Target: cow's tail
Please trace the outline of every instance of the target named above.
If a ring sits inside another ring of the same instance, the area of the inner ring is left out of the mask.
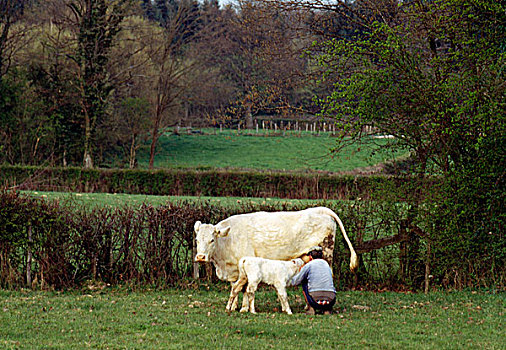
[[[324,213],[329,215],[335,219],[338,224],[351,252],[350,261],[350,270],[353,271],[358,267],[358,258],[356,253],[353,247],[351,242],[348,237],[343,224],[341,220],[337,215],[335,212],[328,208],[324,207],[320,207],[319,209]]]

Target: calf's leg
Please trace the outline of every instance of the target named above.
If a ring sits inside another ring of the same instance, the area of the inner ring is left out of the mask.
[[[288,314],[292,314],[292,312],[288,302],[287,292],[286,291],[286,287],[282,285],[275,285],[280,303],[281,303],[282,311],[287,313]]]

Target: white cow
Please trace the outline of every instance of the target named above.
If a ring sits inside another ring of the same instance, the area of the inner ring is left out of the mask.
[[[317,245],[323,248],[324,257],[328,262],[332,263],[336,229],[336,221],[339,226],[351,252],[350,269],[355,270],[358,264],[357,256],[340,219],[331,209],[323,207],[317,207],[299,211],[287,212],[258,212],[231,216],[215,225],[202,223],[198,220],[194,226],[197,244],[196,262],[212,262],[215,267],[218,278],[225,281],[234,282],[238,279],[238,262],[242,257],[254,256],[277,260],[288,260],[300,257],[308,252],[309,248]],[[243,307],[246,301],[244,297]]]
[[[238,293],[242,290],[243,286],[248,282],[245,298],[247,298],[249,305],[242,308],[239,312],[245,312],[249,311],[254,314],[256,313],[255,308],[255,292],[260,282],[266,283],[275,287],[282,307],[282,310],[288,314],[292,314],[288,301],[286,286],[291,279],[300,269],[304,264],[303,260],[299,258],[288,261],[274,260],[256,257],[244,257],[240,259],[238,266],[239,272],[239,278],[232,286],[230,297],[226,307],[227,312],[235,311],[237,303]]]
[[[300,257],[308,252],[309,248],[317,245],[323,248],[324,258],[331,264],[333,255],[336,227],[336,221],[339,226],[351,252],[350,268],[353,272],[357,266],[358,262],[356,254],[339,217],[330,209],[323,207],[319,207],[291,212],[258,212],[231,216],[215,225],[202,223],[198,220],[194,226],[197,244],[196,262],[213,262],[218,278],[225,281],[235,282],[238,277],[238,263],[241,258],[247,256],[256,256],[276,260],[288,260]]]

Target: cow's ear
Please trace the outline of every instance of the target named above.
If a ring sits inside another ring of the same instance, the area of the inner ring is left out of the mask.
[[[202,223],[200,221],[196,221],[194,225],[194,228],[195,232],[199,232],[198,231]]]
[[[225,237],[227,236],[229,232],[231,227],[229,226],[225,228],[220,230],[215,230],[216,237]]]

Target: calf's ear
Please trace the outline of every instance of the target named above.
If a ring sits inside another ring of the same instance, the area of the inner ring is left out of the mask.
[[[194,228],[195,232],[199,232],[198,231],[202,223],[200,222],[202,221],[196,221],[194,225]]]
[[[215,229],[215,233],[216,237],[226,237],[228,234],[231,228],[229,225],[228,227],[227,227],[223,229],[217,230],[219,229]]]

